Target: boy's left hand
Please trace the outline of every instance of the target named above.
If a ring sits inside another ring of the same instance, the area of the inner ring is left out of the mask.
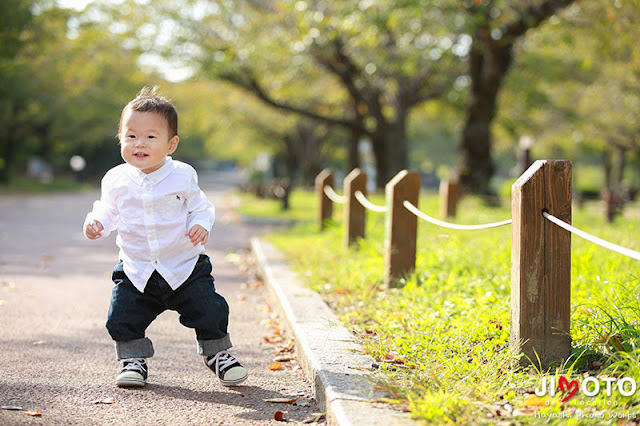
[[[207,243],[209,233],[206,229],[199,225],[195,225],[189,229],[189,230],[185,235],[189,237],[191,241],[194,246],[201,244],[203,245]]]

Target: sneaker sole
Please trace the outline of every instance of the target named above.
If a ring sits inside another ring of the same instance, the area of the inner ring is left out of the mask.
[[[117,380],[116,382],[116,386],[121,387],[144,387],[146,383],[144,380],[140,380],[132,379],[128,378],[130,379],[125,379]]]
[[[233,380],[220,380],[221,384],[224,386],[228,386],[228,387],[237,385],[238,384],[243,382],[248,378],[248,374],[243,377]]]

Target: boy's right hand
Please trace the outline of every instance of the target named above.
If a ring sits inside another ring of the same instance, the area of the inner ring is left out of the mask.
[[[90,220],[92,221],[87,222],[85,226],[84,233],[86,237],[92,240],[96,239],[102,236],[102,232],[104,229],[103,225],[99,221],[95,220]]]

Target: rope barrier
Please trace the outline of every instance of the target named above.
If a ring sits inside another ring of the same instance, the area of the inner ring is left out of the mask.
[[[406,199],[403,203],[405,208],[420,218],[435,225],[447,228],[461,230],[476,230],[487,229],[491,228],[498,227],[510,224],[513,221],[510,219],[506,220],[482,225],[461,225],[444,222],[427,215],[419,210],[418,208],[408,201]]]
[[[548,220],[564,229],[581,237],[591,242],[618,253],[640,261],[640,252],[629,249],[596,237],[570,225],[547,212],[542,212],[543,216]]]
[[[342,204],[346,203],[346,197],[340,195],[335,192],[331,186],[327,185],[323,188],[325,194],[331,201],[335,203]]]
[[[372,211],[377,212],[386,212],[388,207],[384,206],[379,206],[372,203],[371,203],[361,191],[356,191],[354,194],[356,199],[366,208]]]

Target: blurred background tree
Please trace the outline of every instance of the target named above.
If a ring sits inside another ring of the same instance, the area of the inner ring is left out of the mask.
[[[569,0],[425,0],[379,1],[227,0],[147,1],[65,0],[6,0],[1,20],[5,29],[0,35],[0,142],[0,179],[5,183],[24,172],[34,156],[52,165],[57,174],[69,172],[69,157],[79,154],[87,160],[86,177],[97,177],[120,160],[115,136],[121,108],[146,84],[156,84],[180,108],[181,147],[174,156],[205,166],[230,165],[248,166],[264,155],[280,160],[281,165],[270,169],[299,183],[310,184],[317,171],[329,165],[346,173],[354,167],[366,167],[380,188],[401,168],[414,168],[435,179],[459,175],[469,191],[489,194],[517,175],[534,158],[567,158],[576,161],[575,172],[579,191],[587,195],[599,192],[614,200],[631,199],[638,187],[637,117],[639,108],[637,26],[640,0],[573,2]],[[87,8],[63,8],[73,3],[88,3]],[[519,155],[526,144],[531,156]]]

